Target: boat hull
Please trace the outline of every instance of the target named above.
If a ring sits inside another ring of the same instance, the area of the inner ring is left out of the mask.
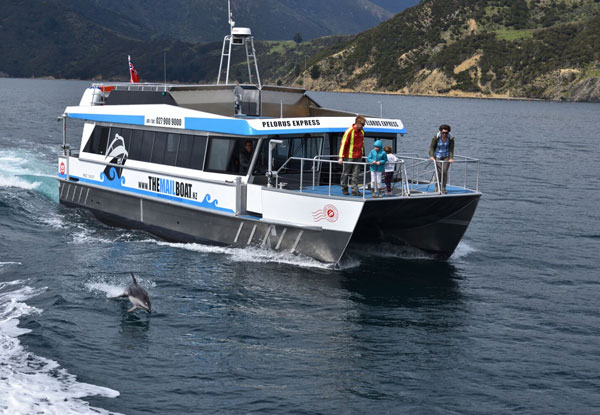
[[[449,196],[441,195],[426,197],[395,199],[397,198],[381,199],[366,204],[353,234],[350,245],[358,245],[382,243],[414,247],[429,253],[441,259],[445,259],[451,256],[467,229],[474,214],[480,198],[481,193],[469,193]]]
[[[90,211],[102,222],[112,226],[144,230],[168,241],[177,242],[193,242],[224,246],[247,247],[251,246],[296,254],[302,254],[323,262],[338,263],[341,259],[352,235],[352,233],[326,230],[316,227],[302,227],[264,221],[260,217],[245,215],[221,214],[210,211],[114,191],[75,181],[59,180],[59,193],[60,203],[67,206],[84,208]]]

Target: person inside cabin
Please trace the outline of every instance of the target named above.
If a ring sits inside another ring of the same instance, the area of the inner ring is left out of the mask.
[[[392,152],[392,146],[385,146],[384,150],[387,156],[387,161],[385,165],[384,179],[386,187],[386,195],[388,196],[392,195],[392,183],[395,170],[398,159]]]
[[[444,195],[447,193],[446,188],[450,163],[453,163],[454,149],[454,137],[450,134],[451,128],[448,124],[442,124],[439,128],[439,132],[432,138],[429,150],[430,161],[435,161],[438,176],[441,186],[441,191]],[[435,192],[439,190],[436,183]]]
[[[253,144],[251,140],[246,140],[242,149],[239,155],[239,172],[243,174],[247,174],[252,158]]]
[[[357,163],[362,162],[362,158],[364,151],[364,128],[366,121],[363,116],[358,115],[355,119],[355,123],[345,131],[340,146],[338,163],[343,165],[341,180],[342,191],[344,195],[348,195],[348,182],[351,175],[352,195],[357,196],[362,196],[358,189],[358,177],[361,165]],[[343,163],[345,162],[355,162],[353,163]]]
[[[370,163],[371,181],[371,193],[373,198],[383,196],[382,191],[382,174],[384,171],[387,160],[387,154],[382,148],[382,144],[381,140],[376,140],[374,143],[374,147],[368,155],[368,162]]]

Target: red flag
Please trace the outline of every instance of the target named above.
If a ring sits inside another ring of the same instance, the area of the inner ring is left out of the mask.
[[[135,68],[131,61],[131,59],[129,55],[128,56],[129,65],[130,77],[130,83],[139,83],[139,77],[138,73]]]

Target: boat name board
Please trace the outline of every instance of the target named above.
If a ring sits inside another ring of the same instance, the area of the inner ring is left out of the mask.
[[[293,119],[295,120],[290,120],[262,121],[262,128],[273,128],[292,127],[315,126],[320,126],[321,124],[319,119]]]
[[[309,118],[275,119],[253,120],[248,120],[249,125],[255,132],[265,131],[281,133],[291,132],[310,132],[311,129],[327,129],[330,131],[345,131],[355,120],[349,117],[335,117],[315,118],[311,117]],[[396,119],[379,119],[367,118],[366,122],[365,129],[377,129],[383,132],[392,132],[405,133],[404,127],[401,121]],[[306,129],[305,131],[301,131],[301,129]]]
[[[398,122],[399,121],[391,120],[380,120],[368,119],[367,118],[365,127],[396,127],[400,128],[401,127]]]

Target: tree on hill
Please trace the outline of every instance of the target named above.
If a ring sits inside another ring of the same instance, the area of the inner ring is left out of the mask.
[[[313,65],[311,69],[311,74],[310,72],[311,78],[315,80],[319,78],[321,74],[319,67],[317,65]]]

